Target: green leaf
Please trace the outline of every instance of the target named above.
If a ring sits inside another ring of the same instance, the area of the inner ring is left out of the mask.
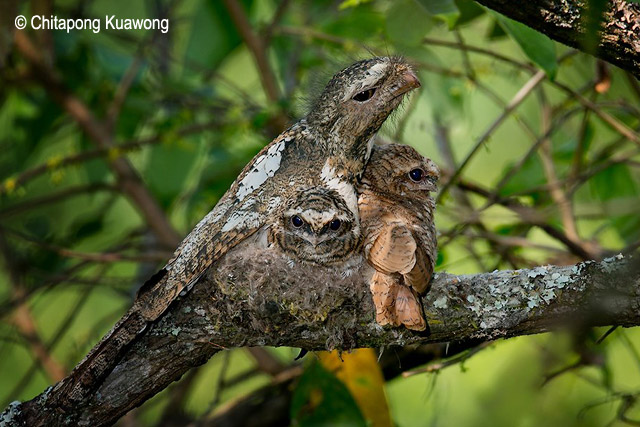
[[[504,30],[497,20],[493,19],[491,23],[487,32],[487,38],[492,41],[496,40],[501,39],[507,36],[506,32]]]
[[[241,39],[222,2],[200,0],[193,14],[193,20],[191,26],[191,33],[186,52],[186,58],[204,66],[215,68],[236,47],[241,43]],[[246,0],[240,6],[248,10]]]
[[[500,190],[500,196],[506,196],[528,190],[528,189],[539,186],[545,183],[545,179],[544,170],[538,156],[530,156],[524,163],[523,165]],[[509,173],[513,164],[511,164],[505,169],[505,173]]]
[[[470,0],[455,0],[455,3],[460,13],[460,15],[456,23],[457,28],[458,27],[465,24],[470,22],[481,16],[485,13],[485,10],[474,1]]]
[[[517,42],[529,59],[545,71],[550,80],[554,80],[558,67],[554,42],[545,35],[523,24],[508,18],[495,12],[492,12],[504,30]]]
[[[362,3],[357,7],[341,10],[338,15],[324,16],[321,24],[321,31],[349,39],[360,40],[376,34],[380,32],[384,24],[385,17],[375,9],[374,4],[370,3]],[[322,11],[314,10],[309,15],[316,16]],[[315,1],[312,6],[320,8]]]
[[[366,426],[366,422],[360,410],[355,401],[344,384],[333,375],[322,367],[320,363],[315,362],[306,368],[294,392],[290,409],[292,425],[308,426],[335,425]]]
[[[415,0],[401,0],[394,3],[387,14],[386,25],[386,32],[390,39],[397,45],[402,47],[409,46],[421,46],[423,38],[430,28],[431,17],[420,7],[416,8]]]
[[[600,200],[604,201],[616,198],[624,198],[638,195],[638,188],[627,166],[622,164],[615,164],[594,176],[591,182],[591,186],[592,194]]]
[[[345,0],[338,6],[338,10],[343,10],[345,9],[359,6],[361,4],[370,2],[372,0]]]
[[[185,182],[197,158],[198,151],[196,145],[183,140],[178,141],[169,141],[158,146],[154,146],[151,150],[149,161],[146,168],[145,173],[149,186],[164,207],[168,207],[179,194],[182,190]]]
[[[415,0],[421,6],[431,15],[444,21],[450,29],[453,29],[460,15],[460,12],[454,0]]]
[[[616,206],[612,199],[618,199],[617,204],[621,203],[626,204],[631,211],[636,211],[640,206],[638,196],[640,193],[637,182],[635,180],[627,165],[620,164],[616,164],[594,176],[590,182],[590,188],[593,195],[601,201],[612,201],[612,206]],[[627,243],[635,242],[640,236],[640,217],[636,214],[622,214],[615,208],[609,207],[606,214],[611,224],[616,230],[621,238]]]

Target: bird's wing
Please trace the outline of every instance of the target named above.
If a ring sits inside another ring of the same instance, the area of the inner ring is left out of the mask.
[[[415,263],[412,269],[403,275],[405,280],[405,283],[421,294],[427,291],[433,274],[433,265],[432,260],[427,252],[426,248],[422,247],[422,245],[418,245],[415,251]]]
[[[212,211],[203,218],[179,246],[173,257],[164,268],[167,272],[162,279],[143,286],[147,290],[139,295],[135,303],[143,313],[144,317],[150,321],[157,320],[182,291],[193,285],[213,263],[239,243],[260,229],[275,207],[270,204],[268,197],[259,197],[258,193],[267,187],[277,191],[273,186],[269,187],[268,181],[281,171],[280,166],[282,160],[287,154],[286,149],[295,142],[297,132],[294,126],[282,134],[259,152],[243,170],[237,179]]]
[[[241,229],[228,230],[224,232],[220,231],[220,225],[204,228],[201,238],[193,237],[194,244],[186,246],[173,262],[162,270],[167,272],[159,281],[149,284],[150,289],[145,292],[139,292],[134,304],[141,312],[144,318],[151,322],[157,320],[168,308],[171,303],[179,296],[182,291],[190,289],[207,270],[211,265],[239,243],[260,229],[262,222],[256,222]]]
[[[414,267],[415,263],[416,242],[410,230],[403,221],[388,216],[380,219],[384,225],[374,241],[370,244],[367,258],[376,270],[387,274],[396,273],[407,273]]]
[[[404,274],[405,283],[410,286],[416,291],[421,294],[427,291],[433,275],[435,263],[437,255],[436,238],[436,232],[435,227],[432,222],[429,225],[421,224],[418,231],[414,230],[414,234],[417,244],[415,255],[415,263],[411,270]]]
[[[270,178],[278,173],[284,149],[294,138],[292,128],[278,137],[268,145],[244,168],[239,177],[210,213],[205,216],[179,246],[174,256],[165,267],[149,279],[140,289],[132,307],[73,370],[73,374],[56,385],[61,407],[72,406],[94,391],[85,385],[90,384],[99,384],[114,368],[124,351],[146,329],[150,322],[157,320],[169,307],[182,291],[193,285],[211,265],[229,250],[258,230],[268,215],[268,210],[273,208],[265,198],[256,197],[256,191]]]

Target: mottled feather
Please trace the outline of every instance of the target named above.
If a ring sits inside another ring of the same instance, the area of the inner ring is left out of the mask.
[[[387,274],[396,273],[409,273],[415,264],[416,240],[414,236],[403,221],[397,220],[388,215],[380,219],[384,225],[374,241],[369,245],[365,251],[366,255],[376,270]]]
[[[395,318],[398,325],[403,325],[409,329],[421,331],[426,329],[427,325],[422,311],[422,307],[417,294],[413,289],[407,286],[399,284],[395,284],[396,296],[394,311]]]

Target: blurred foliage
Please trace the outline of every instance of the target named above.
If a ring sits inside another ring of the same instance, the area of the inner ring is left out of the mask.
[[[317,362],[312,362],[305,370],[296,387],[291,405],[291,413],[292,425],[350,425],[362,427],[367,425],[366,421],[351,394],[345,385]]]
[[[319,359],[322,366],[345,385],[352,396],[368,422],[373,425],[387,425],[391,423],[389,411],[384,390],[384,379],[377,360],[377,354],[373,349],[362,348],[346,353],[341,353],[336,350],[329,352],[317,352]]]
[[[223,3],[213,0],[79,1],[31,1],[18,7],[26,17],[46,8],[59,17],[169,18],[170,32],[152,31],[26,31],[45,62],[55,69],[67,91],[83,102],[108,131],[115,147],[102,150],[52,95],[52,89],[31,68],[21,52],[14,48],[0,58],[0,309],[0,403],[31,398],[55,380],[55,367],[68,371],[129,306],[136,288],[169,257],[133,199],[125,194],[113,171],[113,161],[123,155],[181,236],[212,208],[247,162],[280,131],[278,118],[298,119],[332,73],[351,61],[377,54],[402,54],[415,64],[424,85],[382,129],[383,137],[412,145],[441,165],[445,184],[467,157],[468,161],[441,197],[436,222],[441,235],[438,270],[466,273],[579,261],[581,255],[542,229],[539,224],[550,224],[595,258],[636,249],[640,240],[640,149],[619,131],[640,129],[640,84],[626,73],[557,44],[529,28],[486,10],[469,0],[240,1],[254,32],[267,44],[267,57],[280,92],[277,100],[266,97],[254,57]],[[640,392],[639,329],[617,330],[599,345],[588,333],[578,343],[571,333],[547,334],[495,343],[461,365],[405,379],[395,378],[385,385],[392,419],[399,425],[583,426],[624,425],[617,417],[625,396]],[[134,418],[144,425],[163,424],[165,408],[176,404],[188,417],[200,417],[271,380],[243,350],[232,350],[230,358],[217,357],[198,370],[186,395],[164,391],[135,412]],[[363,425],[367,414],[333,373],[312,360],[295,388],[291,416],[300,425],[340,422]],[[512,114],[505,108],[541,67],[549,78],[523,95]],[[282,363],[292,364],[292,349],[269,349]],[[593,2],[590,25],[599,18],[603,2]],[[627,417],[640,420],[640,408],[631,404]],[[520,204],[526,216],[509,208],[511,202]],[[545,376],[576,365],[544,383]]]

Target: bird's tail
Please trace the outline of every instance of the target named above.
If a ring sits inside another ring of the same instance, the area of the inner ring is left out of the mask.
[[[63,408],[70,407],[85,400],[86,396],[94,393],[119,362],[127,350],[146,329],[151,320],[146,317],[140,307],[140,299],[144,300],[148,292],[160,285],[166,275],[166,270],[163,269],[150,278],[140,289],[134,304],[116,324],[93,348],[81,362],[77,364],[71,373],[54,387],[50,394],[50,399],[56,399],[56,404]]]

